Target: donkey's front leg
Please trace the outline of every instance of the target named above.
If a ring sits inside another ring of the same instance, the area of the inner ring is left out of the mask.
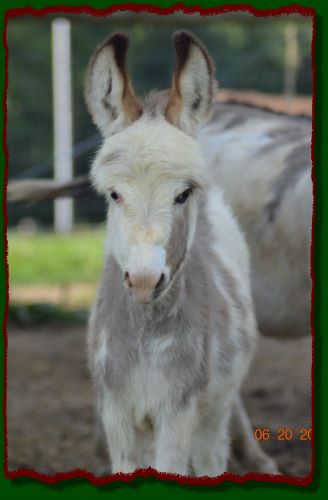
[[[196,420],[196,400],[190,400],[188,404],[178,409],[169,406],[161,416],[158,425],[156,437],[155,465],[155,469],[160,472],[174,473],[184,475],[188,475],[188,464],[190,459],[192,434],[195,428]]]
[[[137,469],[135,458],[135,432],[132,417],[123,405],[107,392],[102,399],[101,408],[101,416],[112,466],[112,474],[121,472],[126,473],[130,473]]]

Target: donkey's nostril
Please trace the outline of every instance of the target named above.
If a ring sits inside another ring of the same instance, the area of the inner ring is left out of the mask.
[[[156,285],[155,288],[158,288],[164,283],[165,277],[164,273],[162,273],[159,280]]]
[[[125,284],[126,288],[130,288],[132,287],[132,283],[130,279],[129,273],[126,271],[124,274],[124,286]]]

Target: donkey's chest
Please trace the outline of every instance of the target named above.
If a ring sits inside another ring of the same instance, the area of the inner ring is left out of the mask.
[[[104,374],[106,381],[106,385],[112,390],[120,395],[125,401],[127,405],[136,409],[139,407],[148,411],[156,410],[161,403],[167,396],[170,387],[169,378],[172,362],[172,353],[176,348],[173,335],[166,335],[166,336],[147,338],[137,337],[130,337],[130,341],[121,342],[118,338],[108,342],[106,352],[106,364],[108,368]]]
[[[131,372],[124,389],[125,395],[130,410],[133,414],[136,425],[139,428],[148,416],[152,420],[161,410],[167,404],[171,394],[172,389],[164,370],[159,366],[149,364],[149,362],[139,362]]]

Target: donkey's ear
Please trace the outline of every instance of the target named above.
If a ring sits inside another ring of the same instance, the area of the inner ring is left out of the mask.
[[[94,122],[100,130],[102,134],[106,137],[123,129],[141,116],[142,112],[142,108],[136,97],[126,71],[126,55],[129,43],[129,39],[126,35],[119,33],[115,33],[104,41],[96,50],[90,61],[86,76],[85,87],[85,97],[88,109]]]
[[[173,36],[173,42],[175,47],[177,58],[177,64],[172,83],[168,105],[166,109],[166,117],[168,121],[183,130],[190,135],[194,135],[199,127],[204,123],[211,113],[216,96],[217,84],[215,78],[215,66],[210,56],[199,40],[187,31],[178,31]]]

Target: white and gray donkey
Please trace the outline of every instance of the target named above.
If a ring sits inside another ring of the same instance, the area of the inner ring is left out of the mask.
[[[174,34],[177,65],[170,91],[152,92],[142,103],[135,95],[124,66],[129,39],[123,34],[114,34],[97,49],[89,65],[86,84],[86,99],[91,116],[105,139],[93,163],[92,178],[97,190],[108,198],[108,220],[105,264],[97,299],[91,315],[88,342],[89,361],[97,395],[98,406],[110,454],[112,473],[129,473],[137,469],[151,467],[159,471],[185,475],[216,476],[226,471],[229,454],[229,425],[233,404],[238,407],[240,386],[250,364],[257,336],[250,286],[248,250],[240,230],[218,188],[212,188],[198,143],[193,137],[208,117],[216,96],[216,86],[213,63],[201,43],[188,32],[182,31]],[[271,460],[258,450],[265,470]]]

